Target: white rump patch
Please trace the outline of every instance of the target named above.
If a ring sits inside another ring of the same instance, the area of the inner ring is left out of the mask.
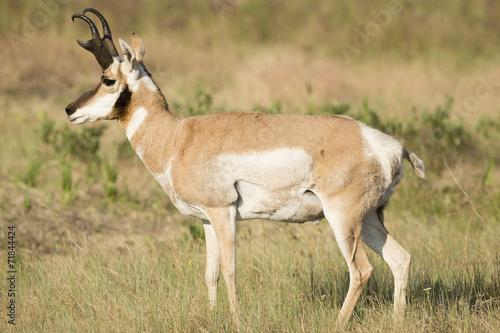
[[[384,176],[389,183],[392,181],[392,166],[394,162],[401,158],[402,154],[402,146],[396,139],[380,131],[363,124],[359,122],[364,142],[364,148],[365,156],[370,157],[375,157],[380,162]]]
[[[126,133],[126,135],[129,140],[130,141],[134,135],[146,118],[148,113],[148,112],[144,107],[140,107],[134,112],[130,121],[127,126]]]

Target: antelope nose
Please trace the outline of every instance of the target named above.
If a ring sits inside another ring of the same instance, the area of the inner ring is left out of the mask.
[[[75,111],[71,109],[70,106],[67,106],[65,109],[66,113],[68,116],[72,114],[72,113]]]

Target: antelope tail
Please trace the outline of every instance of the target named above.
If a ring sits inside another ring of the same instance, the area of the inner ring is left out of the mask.
[[[424,179],[425,179],[425,169],[423,161],[415,154],[412,152],[410,152],[403,148],[403,158],[409,161],[411,164],[416,174],[420,177]]]

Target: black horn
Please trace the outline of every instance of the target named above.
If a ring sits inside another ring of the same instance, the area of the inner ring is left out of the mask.
[[[74,18],[79,18],[88,23],[92,33],[92,39],[85,41],[77,40],[78,44],[87,50],[93,53],[97,61],[104,71],[113,63],[113,58],[119,56],[111,36],[111,32],[108,24],[104,17],[97,10],[90,8],[86,8],[83,12],[83,14],[75,14],[71,17],[74,23]],[[103,27],[103,38],[100,37],[98,30],[92,20],[85,15],[86,12],[92,12],[100,19]]]
[[[103,30],[103,42],[107,50],[108,50],[112,57],[118,57],[119,55],[115,46],[112,40],[111,31],[109,27],[108,23],[101,13],[96,10],[92,8],[87,8],[83,10],[84,16],[86,12],[90,12],[96,15],[100,20],[102,24]]]

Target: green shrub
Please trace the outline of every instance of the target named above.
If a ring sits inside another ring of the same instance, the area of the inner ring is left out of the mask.
[[[453,99],[448,97],[444,106],[438,106],[434,112],[430,112],[424,111],[421,120],[420,129],[426,140],[427,148],[434,147],[442,151],[461,152],[474,148],[474,142],[470,141],[473,139],[470,130],[465,127],[465,124],[462,118],[458,116],[454,117],[451,116],[451,112],[453,104]]]
[[[213,98],[210,92],[201,86],[197,86],[195,89],[194,96],[193,101],[194,99],[194,104],[189,104],[186,106],[187,112],[187,116],[191,116],[207,114],[212,112]]]
[[[104,188],[107,199],[111,201],[115,201],[116,198],[118,193],[117,184],[118,173],[117,168],[112,165],[106,161],[104,167]]]
[[[316,114],[321,115],[343,115],[348,114],[351,108],[349,104],[345,103],[341,103],[341,104],[335,102],[331,102],[320,106],[310,105],[308,107],[308,114],[312,115]]]
[[[118,157],[124,159],[130,159],[136,155],[136,154],[132,148],[128,139],[124,139],[116,145]]]
[[[466,124],[463,118],[452,113],[453,107],[453,98],[447,97],[444,105],[438,105],[434,111],[423,110],[419,115],[415,108],[411,117],[400,120],[400,119],[383,116],[369,105],[365,99],[358,111],[354,111],[349,104],[327,103],[322,106],[308,106],[308,114],[337,115],[347,115],[396,138],[407,148],[415,152],[424,159],[427,169],[439,173],[444,169],[443,158],[450,160],[457,160],[466,153],[470,159],[476,159],[484,155],[485,150],[490,149],[481,141],[481,137],[488,138],[500,137],[500,121],[496,122],[488,118],[482,118],[475,127]]]
[[[73,172],[74,166],[72,162],[71,162],[69,158],[65,158],[60,160],[61,171],[62,183],[62,197],[61,201],[66,205],[72,204],[77,197],[80,183],[79,180],[75,185],[73,182]]]
[[[274,101],[271,106],[267,108],[261,105],[257,105],[252,108],[252,111],[263,112],[263,113],[274,114],[278,114],[282,113],[282,108],[281,101]]]
[[[26,173],[25,174],[23,178],[22,176],[22,181],[27,185],[33,187],[37,186],[37,178],[40,172],[42,165],[42,161],[38,159],[34,159],[29,162]]]
[[[66,125],[61,127],[55,125],[55,122],[50,119],[44,114],[42,117],[42,123],[38,128],[42,141],[50,146],[56,154],[60,154],[64,152],[64,154],[71,156],[87,163],[94,162],[100,163],[100,159],[98,153],[100,146],[100,140],[107,126],[104,124],[92,127],[86,127],[70,128]]]
[[[204,241],[205,239],[205,235],[203,226],[199,223],[197,222],[189,226],[189,230],[190,234],[195,241],[199,239]]]

